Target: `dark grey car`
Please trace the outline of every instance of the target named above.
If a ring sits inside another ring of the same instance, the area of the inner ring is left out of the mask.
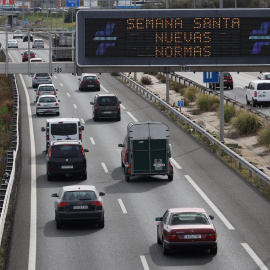
[[[92,106],[93,116],[94,121],[96,121],[100,119],[101,118],[113,118],[118,120],[119,122],[121,119],[121,113],[120,106],[121,102],[115,94],[97,94],[94,99],[94,102],[90,102],[90,104],[94,106]]]

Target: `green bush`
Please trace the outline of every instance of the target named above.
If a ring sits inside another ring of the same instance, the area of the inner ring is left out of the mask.
[[[144,85],[152,85],[153,83],[152,82],[152,78],[150,76],[144,75],[143,75],[140,80],[140,82]]]
[[[189,87],[189,89],[188,87],[184,93],[185,100],[189,103],[190,102],[194,102],[199,92],[199,90],[195,87]]]
[[[264,146],[269,147],[270,145],[270,125],[267,126],[261,130],[258,134],[258,138],[257,139],[259,144]]]
[[[240,111],[237,116],[231,119],[232,125],[240,135],[249,135],[256,134],[262,126],[262,123],[259,117],[256,115],[246,111]]]
[[[198,106],[199,110],[204,111],[216,111],[219,106],[219,98],[216,96],[211,95],[207,94],[200,94],[197,100],[196,101],[196,105]]]
[[[232,105],[226,104],[224,107],[224,119],[225,123],[229,123],[233,117],[235,117],[237,115],[237,111],[234,105]],[[220,110],[218,110],[217,113],[218,117],[220,117]]]
[[[164,74],[158,73],[156,76],[156,78],[162,82],[162,83],[166,83],[166,76]]]
[[[185,85],[178,83],[179,82],[170,81],[170,89],[171,89],[182,95],[184,94]]]

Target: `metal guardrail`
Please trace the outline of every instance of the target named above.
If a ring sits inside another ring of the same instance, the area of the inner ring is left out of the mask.
[[[5,159],[6,165],[6,169],[4,175],[2,179],[0,191],[0,243],[1,245],[3,235],[6,218],[9,206],[9,202],[12,191],[14,180],[15,179],[16,163],[19,146],[19,133],[18,129],[19,123],[19,97],[16,79],[15,79],[14,75],[11,75],[12,84],[12,88],[14,103],[13,107],[12,130],[12,136],[11,149],[7,152],[6,161]],[[2,53],[3,58],[5,58],[5,54]]]
[[[169,74],[171,79],[172,80],[176,82],[181,83],[185,85],[191,86],[191,85],[196,87],[197,88],[203,93],[207,93],[219,96],[219,91],[216,91],[208,88],[192,80],[180,75],[173,72]],[[267,120],[270,121],[270,116],[263,113],[259,111],[252,108],[247,108],[246,105],[227,97],[224,97],[225,102],[227,103],[231,103],[239,107],[240,108],[244,108],[249,111],[260,116],[264,117],[266,121]]]
[[[205,137],[208,141],[220,148],[222,151],[230,156],[230,159],[233,159],[239,162],[239,167],[244,166],[252,173],[258,176],[260,180],[260,186],[264,186],[264,182],[270,185],[270,177],[264,173],[259,169],[243,158],[228,147],[222,142],[217,139],[208,132],[188,118],[178,111],[156,95],[151,91],[134,81],[124,74],[119,72],[121,79],[128,83],[130,87],[136,91],[141,93],[145,96],[151,100],[153,100],[166,108],[166,110],[176,117],[180,118],[182,123],[186,123],[188,126],[192,127],[193,132],[197,131],[200,135]]]

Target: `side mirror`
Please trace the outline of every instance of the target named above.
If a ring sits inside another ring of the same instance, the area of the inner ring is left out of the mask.
[[[47,154],[48,152],[49,151],[45,150],[41,152],[44,154]]]
[[[58,89],[55,90],[58,91]]]
[[[60,102],[60,100],[57,101]]]
[[[84,131],[84,126],[81,126],[81,130]]]
[[[258,77],[256,78],[260,79],[262,78]]]
[[[43,127],[41,127],[41,131],[44,132],[45,132],[45,128]]]
[[[37,90],[38,89],[34,89],[35,93]]]
[[[119,104],[121,104],[121,101],[119,101]]]
[[[209,215],[210,219],[213,220],[214,220],[214,216],[213,215]]]
[[[89,150],[88,149],[84,149],[84,152],[89,152]]]
[[[162,221],[163,218],[161,217],[157,217],[156,216],[155,221]]]
[[[53,197],[58,197],[57,193],[54,193],[50,196]]]
[[[94,103],[92,102],[90,102],[90,105],[94,105]]]
[[[101,196],[105,196],[105,193],[103,192],[99,192],[100,197]]]
[[[123,147],[123,144],[118,144],[118,147]]]

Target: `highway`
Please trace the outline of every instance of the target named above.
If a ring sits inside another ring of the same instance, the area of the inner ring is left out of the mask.
[[[35,92],[32,87],[31,77],[17,75],[21,106],[21,171],[11,245],[8,270],[18,270],[77,269],[86,270],[153,270],[196,269],[200,270],[219,269],[223,270],[232,269],[241,270],[270,269],[270,234],[269,227],[270,219],[269,200],[217,158],[203,146],[183,131],[153,106],[109,74],[99,75],[102,87],[100,93],[115,93],[121,101],[122,118],[121,122],[113,121],[93,122],[90,103],[97,92],[79,92],[78,87],[78,77],[67,74],[54,74],[53,82],[58,90],[58,97],[60,101],[60,117],[79,117],[85,128],[83,135],[83,146],[90,150],[87,154],[88,168],[88,179],[84,181],[73,179],[59,179],[48,183],[46,175],[45,156],[42,152],[45,148],[45,134],[40,131],[47,118],[53,118],[57,116],[46,116],[36,117],[35,112]],[[170,130],[170,140],[173,150],[172,156],[176,163],[174,179],[171,183],[164,177],[134,177],[130,183],[125,182],[120,160],[120,149],[116,146],[124,141],[127,124],[132,121],[160,121],[166,123]],[[202,207],[215,216],[214,222],[218,233],[218,254],[214,257],[205,252],[178,252],[166,257],[162,255],[162,248],[156,242],[156,224],[155,217],[162,216],[167,209],[174,207]],[[93,225],[78,224],[65,227],[61,230],[57,230],[55,225],[52,193],[58,192],[61,186],[80,183],[93,185],[107,194],[103,198],[105,210],[105,229],[100,229]],[[12,57],[17,63],[21,61],[21,53],[28,45],[19,40],[19,50],[10,51]],[[48,51],[36,50],[37,56],[47,60]],[[242,85],[233,74],[235,88]]]

